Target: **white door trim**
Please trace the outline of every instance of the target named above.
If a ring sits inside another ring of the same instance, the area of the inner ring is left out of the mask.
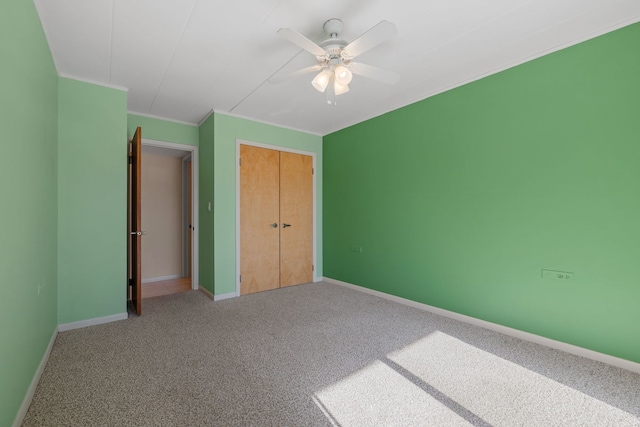
[[[187,249],[189,238],[189,226],[194,226],[191,223],[192,218],[188,218],[187,214],[189,210],[188,203],[188,192],[190,191],[188,179],[188,163],[193,164],[191,152],[182,157],[181,161],[182,191],[182,231],[183,229],[182,238],[182,277],[186,277],[189,271],[189,252]],[[190,233],[193,237],[193,232]]]
[[[313,256],[312,260],[314,268],[313,275],[313,281],[317,282],[319,279],[317,275],[318,270],[317,268],[317,228],[316,224],[317,220],[317,193],[316,189],[317,181],[317,174],[316,159],[317,153],[274,145],[239,139],[236,139],[236,157],[235,161],[236,177],[236,273],[235,277],[236,283],[236,295],[241,296],[240,285],[240,281],[241,261],[240,256],[241,252],[240,241],[240,169],[239,165],[240,153],[240,145],[246,145],[286,152],[305,155],[312,157],[313,179],[313,205],[312,209],[313,215]]]
[[[154,140],[142,138],[142,145],[158,147],[171,149],[190,152],[192,164],[192,201],[193,223],[194,229],[192,243],[192,289],[196,290],[199,289],[199,240],[198,236],[199,230],[199,213],[198,209],[199,193],[199,183],[198,176],[199,162],[198,164],[199,155],[197,146]]]

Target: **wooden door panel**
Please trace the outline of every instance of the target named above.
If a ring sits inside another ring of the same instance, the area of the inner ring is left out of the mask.
[[[280,190],[280,253],[281,262],[280,283],[281,287],[313,282],[313,180],[312,157],[304,155],[285,152],[280,152],[280,177],[281,181]]]
[[[130,165],[129,173],[130,185],[129,209],[130,215],[130,229],[129,233],[130,243],[130,251],[129,255],[131,280],[130,278],[130,294],[133,307],[139,316],[141,313],[141,302],[142,298],[141,279],[142,274],[141,269],[141,241],[142,237],[141,210],[141,134],[141,129],[139,126],[136,130],[131,142]]]
[[[279,226],[279,159],[280,155],[279,151],[244,145],[240,145],[240,235],[240,254],[241,295],[278,288],[279,284],[280,257]]]

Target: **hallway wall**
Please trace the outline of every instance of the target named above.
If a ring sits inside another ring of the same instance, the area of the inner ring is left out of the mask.
[[[182,158],[157,154],[147,151],[143,146],[142,165],[142,220],[143,228],[146,234],[142,240],[142,280],[146,279],[167,276],[181,276],[183,267],[182,232]]]

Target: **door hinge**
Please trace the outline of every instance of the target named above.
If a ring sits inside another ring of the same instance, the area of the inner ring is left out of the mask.
[[[239,166],[241,166],[241,158],[239,158]]]
[[[315,267],[316,266],[312,265],[312,271],[315,271]]]
[[[312,175],[316,174],[315,173],[315,169],[313,167],[312,169]]]
[[[239,277],[240,284],[242,280],[241,274]]]
[[[131,164],[133,163],[133,157],[132,155],[128,155],[128,163]]]

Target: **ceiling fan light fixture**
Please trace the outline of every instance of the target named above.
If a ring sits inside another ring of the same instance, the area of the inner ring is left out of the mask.
[[[343,86],[347,86],[351,81],[353,76],[351,70],[344,65],[340,64],[340,65],[336,66],[334,71],[336,80],[337,83]]]
[[[331,77],[331,73],[326,68],[316,75],[316,76],[311,82],[314,88],[320,92],[324,92],[328,85]]]
[[[338,95],[340,95],[346,93],[350,90],[349,89],[348,85],[342,85],[336,80],[334,84],[334,89],[336,97]]]

